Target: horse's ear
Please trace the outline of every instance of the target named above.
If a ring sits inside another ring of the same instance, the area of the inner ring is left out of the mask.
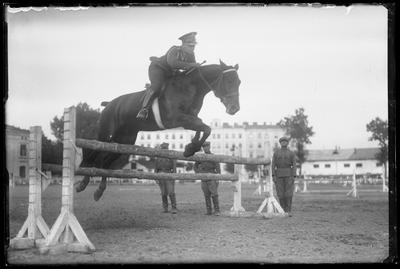
[[[237,71],[238,70],[239,66],[237,63],[234,67]]]
[[[220,64],[222,67],[226,67],[226,65],[220,58],[219,62],[220,60]]]

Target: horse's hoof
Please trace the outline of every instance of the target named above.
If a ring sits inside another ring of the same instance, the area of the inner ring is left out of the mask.
[[[189,157],[193,155],[194,155],[195,151],[196,152],[192,143],[189,144],[185,146],[185,150],[183,154],[184,157]]]
[[[86,187],[86,186],[84,183],[83,185],[81,181],[75,188],[76,190],[76,192],[80,192],[84,190]]]
[[[98,189],[94,192],[94,200],[97,201],[100,199],[103,193],[103,191]]]

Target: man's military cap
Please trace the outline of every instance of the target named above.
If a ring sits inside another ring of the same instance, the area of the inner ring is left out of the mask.
[[[195,36],[196,36],[197,32],[191,32],[189,33],[188,33],[178,38],[183,41],[181,42],[184,44],[195,45],[197,44]]]
[[[203,148],[209,146],[210,146],[210,142],[209,141],[205,141],[207,142],[204,142],[202,146]]]
[[[168,148],[169,144],[169,143],[164,142],[159,146],[162,148]]]
[[[285,137],[281,137],[279,140],[280,143],[283,141],[289,142],[289,138],[284,136]]]

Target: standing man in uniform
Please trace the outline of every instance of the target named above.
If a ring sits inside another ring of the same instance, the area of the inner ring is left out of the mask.
[[[219,182],[216,180],[201,180],[201,186],[204,194],[206,206],[206,215],[211,215],[212,211],[211,198],[214,206],[214,215],[219,216],[220,214],[218,195],[218,186]],[[220,174],[220,167],[219,163],[214,162],[210,161],[202,161],[200,162],[196,162],[194,166],[194,171],[197,173],[211,173]],[[202,146],[205,154],[212,154],[210,150],[210,142],[206,141]]]
[[[283,137],[279,139],[281,146],[281,148],[275,151],[273,155],[271,167],[272,167],[272,175],[274,183],[276,187],[277,195],[281,206],[291,217],[291,208],[292,200],[294,189],[294,178],[296,175],[296,169],[295,154],[288,149],[289,138]]]
[[[176,215],[177,211],[176,205],[175,186],[175,180],[156,180],[160,188],[161,192],[163,208],[163,212],[166,213],[168,212],[168,195],[171,202],[171,213]],[[155,158],[155,172],[157,173],[161,172],[166,173],[176,173],[176,161],[171,159],[165,158]],[[168,149],[169,145],[168,143],[162,143],[160,146],[161,149]]]
[[[184,35],[179,38],[182,42],[182,46],[173,46],[168,50],[166,54],[161,57],[150,57],[151,62],[148,71],[151,86],[148,90],[143,102],[142,107],[137,116],[137,118],[143,120],[147,119],[149,110],[152,102],[159,94],[163,84],[166,79],[174,75],[178,70],[188,70],[200,66],[200,64],[196,63],[194,50],[197,43],[195,37],[197,33],[195,32],[191,32]]]

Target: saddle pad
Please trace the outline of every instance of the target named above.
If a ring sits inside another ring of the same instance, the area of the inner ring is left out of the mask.
[[[152,104],[152,109],[155,120],[157,124],[160,129],[166,129],[163,124],[161,120],[160,112],[159,107],[158,98],[159,97],[155,98]]]

